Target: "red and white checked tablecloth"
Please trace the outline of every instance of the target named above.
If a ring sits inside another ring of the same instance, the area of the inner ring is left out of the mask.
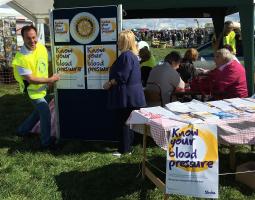
[[[235,119],[216,120],[203,122],[205,123],[217,125],[218,129],[218,139],[220,143],[235,144],[255,144],[255,115],[252,115],[248,117],[242,117]],[[167,132],[174,127],[177,127],[187,125],[187,124],[182,122],[155,116],[154,115],[150,116],[144,114],[138,111],[132,111],[134,112],[138,112],[144,116],[148,120],[144,124],[150,125],[150,134],[153,139],[157,145],[164,149],[167,149]],[[144,132],[144,125],[132,124],[130,123],[133,130],[143,134]],[[132,118],[132,112],[131,115]]]

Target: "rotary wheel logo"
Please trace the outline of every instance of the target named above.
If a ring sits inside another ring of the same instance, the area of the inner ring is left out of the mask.
[[[94,31],[95,24],[92,20],[86,17],[81,17],[77,22],[76,29],[78,34],[82,37],[90,37],[93,33],[95,30]]]
[[[70,25],[70,31],[71,35],[76,42],[83,44],[87,44],[94,41],[97,37],[99,33],[99,25],[97,20],[94,15],[91,14],[87,12],[81,12],[83,13],[79,13],[72,18]]]

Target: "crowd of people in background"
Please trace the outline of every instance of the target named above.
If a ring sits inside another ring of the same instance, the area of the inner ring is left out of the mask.
[[[213,34],[213,32],[208,29],[204,28],[199,28],[195,29],[191,28],[186,28],[188,29],[180,30],[164,30],[156,31],[158,30],[140,29],[133,29],[133,31],[138,39],[139,40],[151,41],[156,40],[167,42],[173,47],[179,47],[188,48],[197,47],[212,40]]]

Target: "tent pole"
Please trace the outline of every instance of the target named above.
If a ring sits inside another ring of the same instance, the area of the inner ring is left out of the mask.
[[[225,10],[221,10],[221,11],[212,14],[212,18],[215,31],[216,38],[216,40],[219,36],[223,31],[224,26],[225,14]],[[222,41],[219,46],[220,49],[222,46]]]
[[[241,19],[242,28],[241,26],[242,41],[244,57],[244,61],[246,72],[247,83],[248,87],[249,95],[252,95],[254,92],[254,6],[251,6],[243,5],[239,7],[240,21]]]

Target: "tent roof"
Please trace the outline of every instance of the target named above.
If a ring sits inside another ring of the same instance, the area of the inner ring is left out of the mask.
[[[35,22],[39,20],[44,20],[44,19],[49,17],[49,10],[52,9],[53,9],[53,0],[0,0],[0,5],[6,4],[20,13],[31,20]]]

